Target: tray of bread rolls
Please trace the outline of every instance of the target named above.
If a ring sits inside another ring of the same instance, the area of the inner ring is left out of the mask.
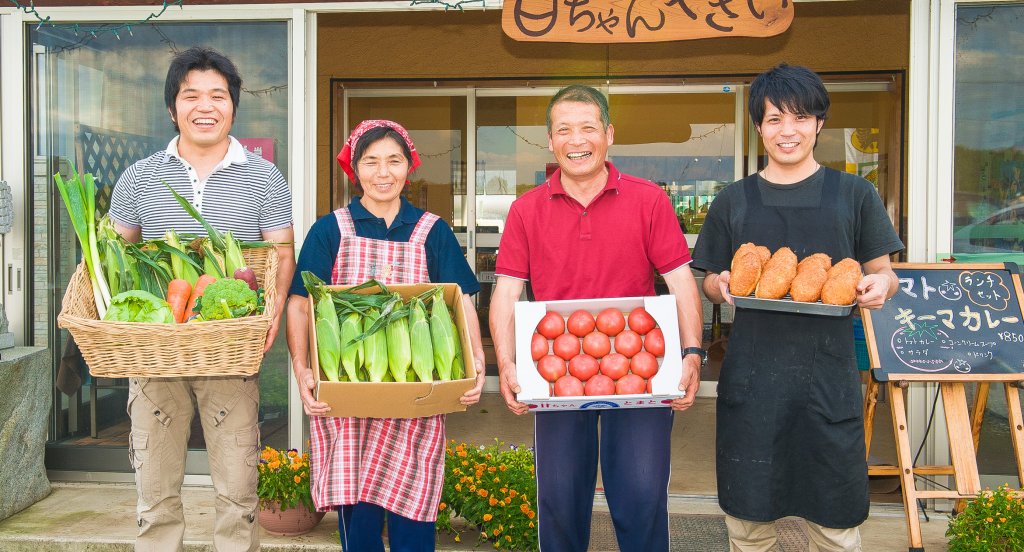
[[[829,256],[823,253],[813,253],[800,260],[789,247],[782,247],[773,253],[767,247],[747,242],[740,246],[734,255],[730,269],[729,291],[736,307],[754,309],[831,316],[848,316],[856,304],[856,287],[862,276],[860,264],[852,258],[843,259],[834,264]]]

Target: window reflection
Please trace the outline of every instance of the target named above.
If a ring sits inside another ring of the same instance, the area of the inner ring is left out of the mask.
[[[958,6],[956,13],[956,50],[954,144],[954,195],[952,219],[953,230],[952,251],[959,261],[1024,261],[1024,117],[1019,92],[1024,83],[1024,74],[1018,62],[1024,37],[1024,6],[1018,5]]]
[[[125,413],[126,391],[123,380],[91,379],[85,366],[68,347],[66,331],[56,331],[54,297],[61,297],[81,255],[62,202],[53,196],[52,174],[69,173],[71,168],[95,174],[98,186],[97,211],[105,214],[115,181],[129,165],[164,148],[175,134],[164,99],[164,83],[171,56],[194,45],[210,46],[227,55],[237,65],[243,80],[240,102],[231,134],[250,149],[276,164],[283,174],[288,175],[288,24],[283,22],[212,23],[139,25],[129,34],[98,33],[95,37],[76,32],[73,25],[28,25],[30,81],[29,105],[34,217],[32,283],[32,334],[35,345],[56,349],[57,365],[67,353],[66,369],[82,378],[82,386],[70,396],[56,391],[52,439],[61,445],[126,447],[129,421]],[[268,354],[260,371],[262,442],[281,448],[287,448],[288,362],[286,342],[282,337]],[[194,426],[189,448],[204,449],[201,427]],[[97,466],[74,465],[73,469],[110,470],[118,462]],[[124,451],[117,451],[109,458],[122,461]]]

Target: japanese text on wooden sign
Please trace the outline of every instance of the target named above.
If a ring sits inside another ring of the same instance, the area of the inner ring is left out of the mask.
[[[793,0],[506,0],[503,7],[502,26],[506,35],[518,41],[593,43],[623,43],[668,41],[723,37],[766,37],[781,34],[788,29],[794,17]]]

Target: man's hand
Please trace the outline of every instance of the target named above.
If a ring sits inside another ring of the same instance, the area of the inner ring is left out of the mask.
[[[300,398],[303,404],[305,413],[310,416],[325,416],[331,409],[327,403],[317,401],[313,396],[312,391],[316,385],[315,379],[311,369],[307,367],[300,367],[296,366],[294,370],[299,390]]]
[[[884,304],[887,297],[892,280],[887,275],[881,274],[867,274],[857,283],[857,298],[858,306],[862,308],[873,309],[880,309]]]
[[[521,390],[517,380],[515,363],[509,362],[499,369],[499,382],[500,392],[505,401],[507,406],[512,413],[519,415],[525,414],[529,409],[527,405],[516,400],[516,396]]]
[[[673,400],[671,404],[672,409],[678,411],[686,410],[694,404],[700,383],[700,359],[694,355],[687,355],[683,357],[683,373],[679,385],[679,389],[685,392],[683,396]]]
[[[731,305],[734,305],[733,297],[729,291],[730,271],[726,270],[719,274],[718,275],[717,283],[719,291],[724,301]]]
[[[485,364],[482,354],[474,358],[474,364],[476,368],[476,382],[475,386],[464,394],[460,399],[460,403],[467,406],[473,405],[479,401],[481,396],[485,380]]]
[[[275,316],[268,330],[267,334],[266,341],[263,353],[265,354],[271,349],[273,345],[280,327],[280,322],[281,318],[279,316]]]

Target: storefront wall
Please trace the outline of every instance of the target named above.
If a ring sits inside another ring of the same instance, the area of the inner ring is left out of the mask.
[[[396,79],[416,79],[418,87],[436,81],[457,80],[471,83],[501,78],[500,86],[528,87],[539,80],[551,85],[578,78],[677,84],[747,78],[781,61],[807,65],[837,80],[847,74],[908,73],[906,132],[902,207],[892,215],[907,219],[908,260],[937,261],[953,239],[953,199],[952,178],[953,107],[956,5],[982,3],[965,0],[901,0],[893,1],[797,2],[797,17],[788,33],[768,39],[726,39],[615,46],[517,43],[502,35],[497,10],[448,12],[413,9],[390,3],[357,8],[379,10],[371,13],[349,11],[357,5],[325,4],[223,9],[215,6],[190,6],[185,10],[170,10],[161,21],[231,21],[243,17],[289,21],[288,50],[288,178],[295,194],[297,233],[300,237],[318,214],[326,213],[333,204],[328,194],[337,142],[332,142],[331,79],[377,85]],[[27,283],[31,272],[33,217],[28,203],[34,168],[28,149],[29,122],[26,102],[28,53],[24,45],[33,19],[12,8],[0,8],[0,66],[4,74],[0,87],[0,177],[11,184],[21,223],[5,237],[3,281],[5,304],[19,343],[27,343],[36,315]],[[137,21],[150,12],[146,8],[112,8],[103,9],[49,8],[54,21]],[[301,447],[303,415],[292,385],[289,394],[288,445]],[[926,420],[931,394],[921,396],[911,419]],[[944,442],[933,438],[925,454],[941,461]],[[57,345],[47,341],[56,356]]]

